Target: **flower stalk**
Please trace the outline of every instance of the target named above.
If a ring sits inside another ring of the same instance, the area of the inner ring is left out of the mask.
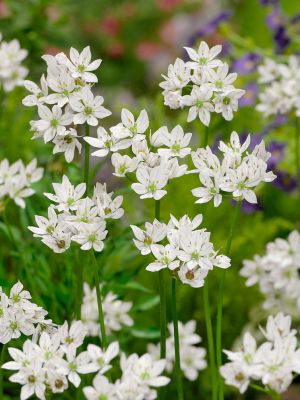
[[[86,183],[87,193],[89,192],[89,176],[90,158],[90,147],[89,143],[85,141],[84,150],[85,154],[84,155],[84,182]],[[90,127],[86,122],[85,127],[85,136],[88,137],[90,136]]]
[[[296,173],[298,188],[299,191],[300,189],[300,128],[299,119],[297,116],[295,119],[295,159]]]
[[[101,341],[102,349],[106,349],[107,345],[107,339],[105,326],[104,317],[104,316],[101,293],[100,280],[99,276],[98,265],[94,251],[92,251],[92,256],[94,263],[94,275],[96,292],[98,309],[100,327],[101,337]]]
[[[216,335],[216,355],[217,365],[218,387],[218,400],[224,400],[223,382],[222,378],[220,374],[220,368],[222,364],[222,327],[223,307],[224,287],[225,283],[226,269],[221,270],[221,276],[219,286],[218,297],[217,312]],[[238,215],[241,207],[242,201],[238,201],[235,206],[234,212],[231,223],[229,234],[227,241],[226,247],[225,254],[229,257],[231,253],[231,246]]]
[[[178,400],[183,400],[184,398],[183,390],[182,375],[180,361],[180,346],[179,335],[178,324],[177,307],[176,302],[177,304],[176,285],[176,279],[172,279],[172,308],[173,324],[174,334],[175,356],[175,368],[177,387]]]

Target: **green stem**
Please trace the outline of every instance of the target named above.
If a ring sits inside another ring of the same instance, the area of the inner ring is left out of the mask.
[[[0,358],[0,399],[3,399],[4,390],[3,385],[3,373],[2,366],[4,363],[4,359],[7,346],[7,344],[3,344],[2,346]]]
[[[219,371],[222,364],[222,327],[223,307],[224,285],[225,283],[226,269],[221,270],[221,277],[219,287],[218,296],[217,313],[216,336],[216,345],[217,365],[219,400],[223,400],[224,398],[223,385],[223,381]],[[242,202],[240,200],[235,206],[234,214],[232,219],[228,238],[226,246],[225,254],[229,257],[231,253],[231,247],[233,236],[234,231],[237,219],[241,206]]]
[[[299,119],[297,116],[295,119],[295,158],[296,174],[298,186],[298,191],[300,191],[300,132]]]
[[[85,153],[84,158],[84,181],[86,184],[86,191],[88,194],[89,190],[89,176],[90,158],[90,145],[86,142],[85,141],[84,150]],[[85,129],[85,136],[89,137],[90,135],[90,127],[86,122]]]
[[[76,261],[78,269],[77,282],[77,291],[75,303],[76,310],[76,318],[77,320],[81,320],[81,309],[83,294],[83,269],[84,263],[80,261],[78,249],[76,249],[77,251],[76,257]]]
[[[107,339],[105,327],[104,316],[102,302],[101,293],[100,280],[99,276],[98,265],[94,251],[92,251],[92,256],[94,263],[94,270],[95,284],[97,300],[98,309],[100,326],[101,336],[101,341],[102,349],[105,349],[107,346]]]
[[[204,125],[204,140],[203,147],[205,148],[208,144],[209,131],[208,127]]]
[[[208,277],[205,282],[203,289],[203,296],[204,310],[206,326],[207,334],[208,347],[209,359],[209,365],[211,378],[212,394],[212,400],[217,400],[217,378],[215,360],[215,353],[213,333],[212,327],[211,316],[209,297]]]
[[[166,332],[167,328],[166,315],[166,286],[165,271],[160,269],[159,274],[159,282],[160,304],[160,355],[161,359],[165,359],[166,355]],[[155,217],[159,222],[160,218],[160,201],[158,200],[159,201],[155,201]]]
[[[174,333],[175,355],[175,369],[177,384],[177,392],[178,396],[177,399],[179,400],[183,400],[184,398],[183,390],[182,375],[180,363],[180,344],[179,339],[178,322],[177,309],[176,302],[177,304],[176,295],[176,279],[172,279],[172,305],[173,323]]]

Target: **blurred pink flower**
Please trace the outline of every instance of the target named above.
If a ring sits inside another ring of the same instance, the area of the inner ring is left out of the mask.
[[[9,9],[5,1],[6,0],[0,0],[0,16],[2,17],[6,17],[10,15],[11,14]]]
[[[112,16],[105,16],[100,22],[100,28],[101,32],[102,32],[109,36],[116,36],[118,33],[120,29],[120,24],[117,18],[116,18]]]
[[[109,57],[114,58],[119,58],[123,56],[124,52],[124,47],[122,43],[120,42],[115,42],[111,43],[107,46],[106,51]]]
[[[171,11],[175,9],[176,7],[182,3],[183,3],[183,0],[156,0],[156,3],[159,9],[165,11]]]
[[[159,46],[155,43],[150,41],[141,41],[136,47],[135,52],[137,57],[141,60],[149,60],[153,58],[153,56],[155,56],[159,50]]]

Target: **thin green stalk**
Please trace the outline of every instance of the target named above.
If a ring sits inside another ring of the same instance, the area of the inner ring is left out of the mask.
[[[102,302],[101,294],[100,281],[98,267],[98,265],[94,251],[92,251],[92,256],[94,263],[94,272],[95,282],[97,301],[98,309],[100,326],[101,336],[101,341],[102,349],[106,349],[107,345],[107,339],[105,327],[104,316]]]
[[[211,377],[212,395],[212,400],[217,400],[217,378],[215,360],[215,353],[213,333],[212,327],[211,316],[209,297],[208,277],[206,278],[204,286],[202,291],[203,293],[203,297],[204,309],[205,319],[207,334],[209,362],[210,373]]]
[[[79,320],[81,319],[81,307],[83,295],[83,268],[84,264],[80,259],[78,249],[75,250],[77,250],[76,255],[76,262],[78,270],[77,273],[77,290],[75,303],[76,313],[76,319]]]
[[[216,348],[217,368],[218,384],[219,400],[223,400],[224,398],[223,385],[223,381],[219,371],[222,364],[222,327],[223,307],[224,285],[225,283],[226,269],[221,270],[221,275],[218,294],[217,314],[216,335]],[[226,246],[225,254],[230,257],[231,251],[231,246],[235,227],[237,219],[241,206],[242,202],[240,200],[235,206],[234,214],[232,219],[228,238]]]
[[[209,131],[208,127],[204,125],[204,140],[203,147],[205,148],[208,144]]]
[[[176,306],[177,301],[176,296],[176,279],[172,279],[172,307],[173,323],[174,333],[175,355],[175,371],[176,375],[178,400],[182,400],[184,399],[183,388],[182,377],[182,373],[180,363],[180,346],[178,326],[177,305]]]
[[[84,153],[85,151],[84,158],[84,181],[86,184],[86,190],[88,194],[89,186],[89,178],[90,160],[90,145],[86,142],[85,141],[84,148]],[[85,136],[90,136],[90,127],[86,122],[85,129]]]
[[[166,315],[166,286],[165,271],[160,269],[159,274],[159,282],[160,304],[160,356],[163,360],[166,356],[166,332],[167,328]],[[159,201],[155,201],[155,218],[160,221],[160,201],[158,200]]]
[[[298,191],[300,191],[300,132],[299,119],[297,116],[295,119],[295,158],[296,174],[298,186]]]
[[[1,400],[4,396],[3,397],[4,392],[3,383],[3,373],[2,366],[4,363],[4,359],[7,346],[7,344],[3,344],[2,346],[0,358],[0,398]]]

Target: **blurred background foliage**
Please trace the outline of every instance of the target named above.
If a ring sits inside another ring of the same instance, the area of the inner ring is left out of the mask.
[[[260,54],[290,54],[300,49],[297,26],[287,24],[286,33],[294,38],[281,52],[266,21],[270,6],[267,0],[202,0],[10,0],[0,0],[0,30],[5,41],[17,38],[29,54],[25,62],[29,70],[29,79],[38,82],[46,67],[40,56],[68,50],[71,46],[81,49],[87,45],[91,46],[93,57],[103,59],[99,74],[99,84],[94,87],[104,96],[106,105],[114,114],[105,123],[112,125],[118,122],[121,108],[126,107],[137,113],[142,107],[148,110],[152,131],[163,125],[174,126],[178,123],[194,133],[194,146],[201,145],[204,130],[200,123],[186,124],[186,111],[171,111],[163,106],[163,99],[158,84],[161,80],[160,75],[176,57],[184,57],[183,46],[197,45],[203,38],[211,45],[221,43],[224,47],[223,55],[230,65],[250,51]],[[90,261],[86,255],[73,249],[61,255],[54,254],[38,240],[34,240],[26,226],[34,224],[34,215],[45,215],[49,203],[42,193],[51,191],[51,183],[59,180],[65,172],[73,183],[81,182],[81,160],[68,166],[61,155],[53,155],[51,146],[30,139],[29,120],[35,119],[34,110],[23,107],[21,101],[25,94],[23,87],[6,94],[1,91],[0,124],[0,159],[8,158],[11,163],[21,157],[26,163],[36,156],[45,170],[44,178],[35,186],[36,194],[26,201],[27,206],[24,211],[10,203],[8,213],[12,229],[20,247],[22,260],[11,246],[5,224],[0,221],[0,285],[7,289],[19,278],[32,293],[35,301],[49,310],[50,317],[57,323],[72,319],[74,305],[71,288],[75,287],[74,274],[79,263],[85,263],[85,279],[91,283]],[[293,182],[294,168],[293,143],[294,127],[289,120],[273,126],[254,110],[255,94],[248,92],[249,106],[242,107],[230,123],[215,115],[210,127],[209,140],[212,146],[218,138],[226,139],[232,130],[242,133],[260,134],[266,131],[265,142],[279,141],[286,144],[285,157],[278,167],[286,172],[282,185],[261,187],[258,209],[243,208],[233,244],[232,268],[227,272],[225,298],[223,341],[224,348],[230,348],[250,319],[256,324],[266,316],[261,307],[261,298],[256,288],[245,288],[244,279],[238,275],[242,260],[262,253],[267,242],[279,236],[286,237],[290,230],[299,227],[299,203]],[[141,201],[125,182],[112,176],[109,161],[92,160],[95,180],[107,181],[109,188],[124,195],[125,218],[110,228],[111,234],[99,259],[107,286],[123,298],[133,301],[133,317],[136,325],[118,336],[124,350],[144,352],[148,341],[157,340],[159,334],[158,317],[157,274],[145,273],[146,258],[139,256],[133,245],[129,224],[141,224],[154,218],[154,205],[152,200]],[[233,208],[227,199],[217,210],[210,204],[201,206],[195,204],[190,190],[197,186],[198,177],[189,175],[171,182],[167,196],[162,201],[162,220],[168,221],[170,212],[176,216],[204,214],[204,225],[212,234],[212,238],[217,248],[224,249]],[[206,340],[201,289],[194,289],[180,285],[178,306],[180,320],[195,319],[205,347]],[[207,370],[200,374],[200,380],[185,385],[186,399],[209,399],[209,381]],[[300,11],[299,0],[282,0],[281,6],[287,22]],[[215,316],[219,271],[215,270],[209,276],[212,310]],[[240,74],[238,86],[243,87],[256,79],[256,71]],[[227,387],[229,399],[254,399],[253,392],[241,397]],[[18,395],[12,392],[11,399]]]

